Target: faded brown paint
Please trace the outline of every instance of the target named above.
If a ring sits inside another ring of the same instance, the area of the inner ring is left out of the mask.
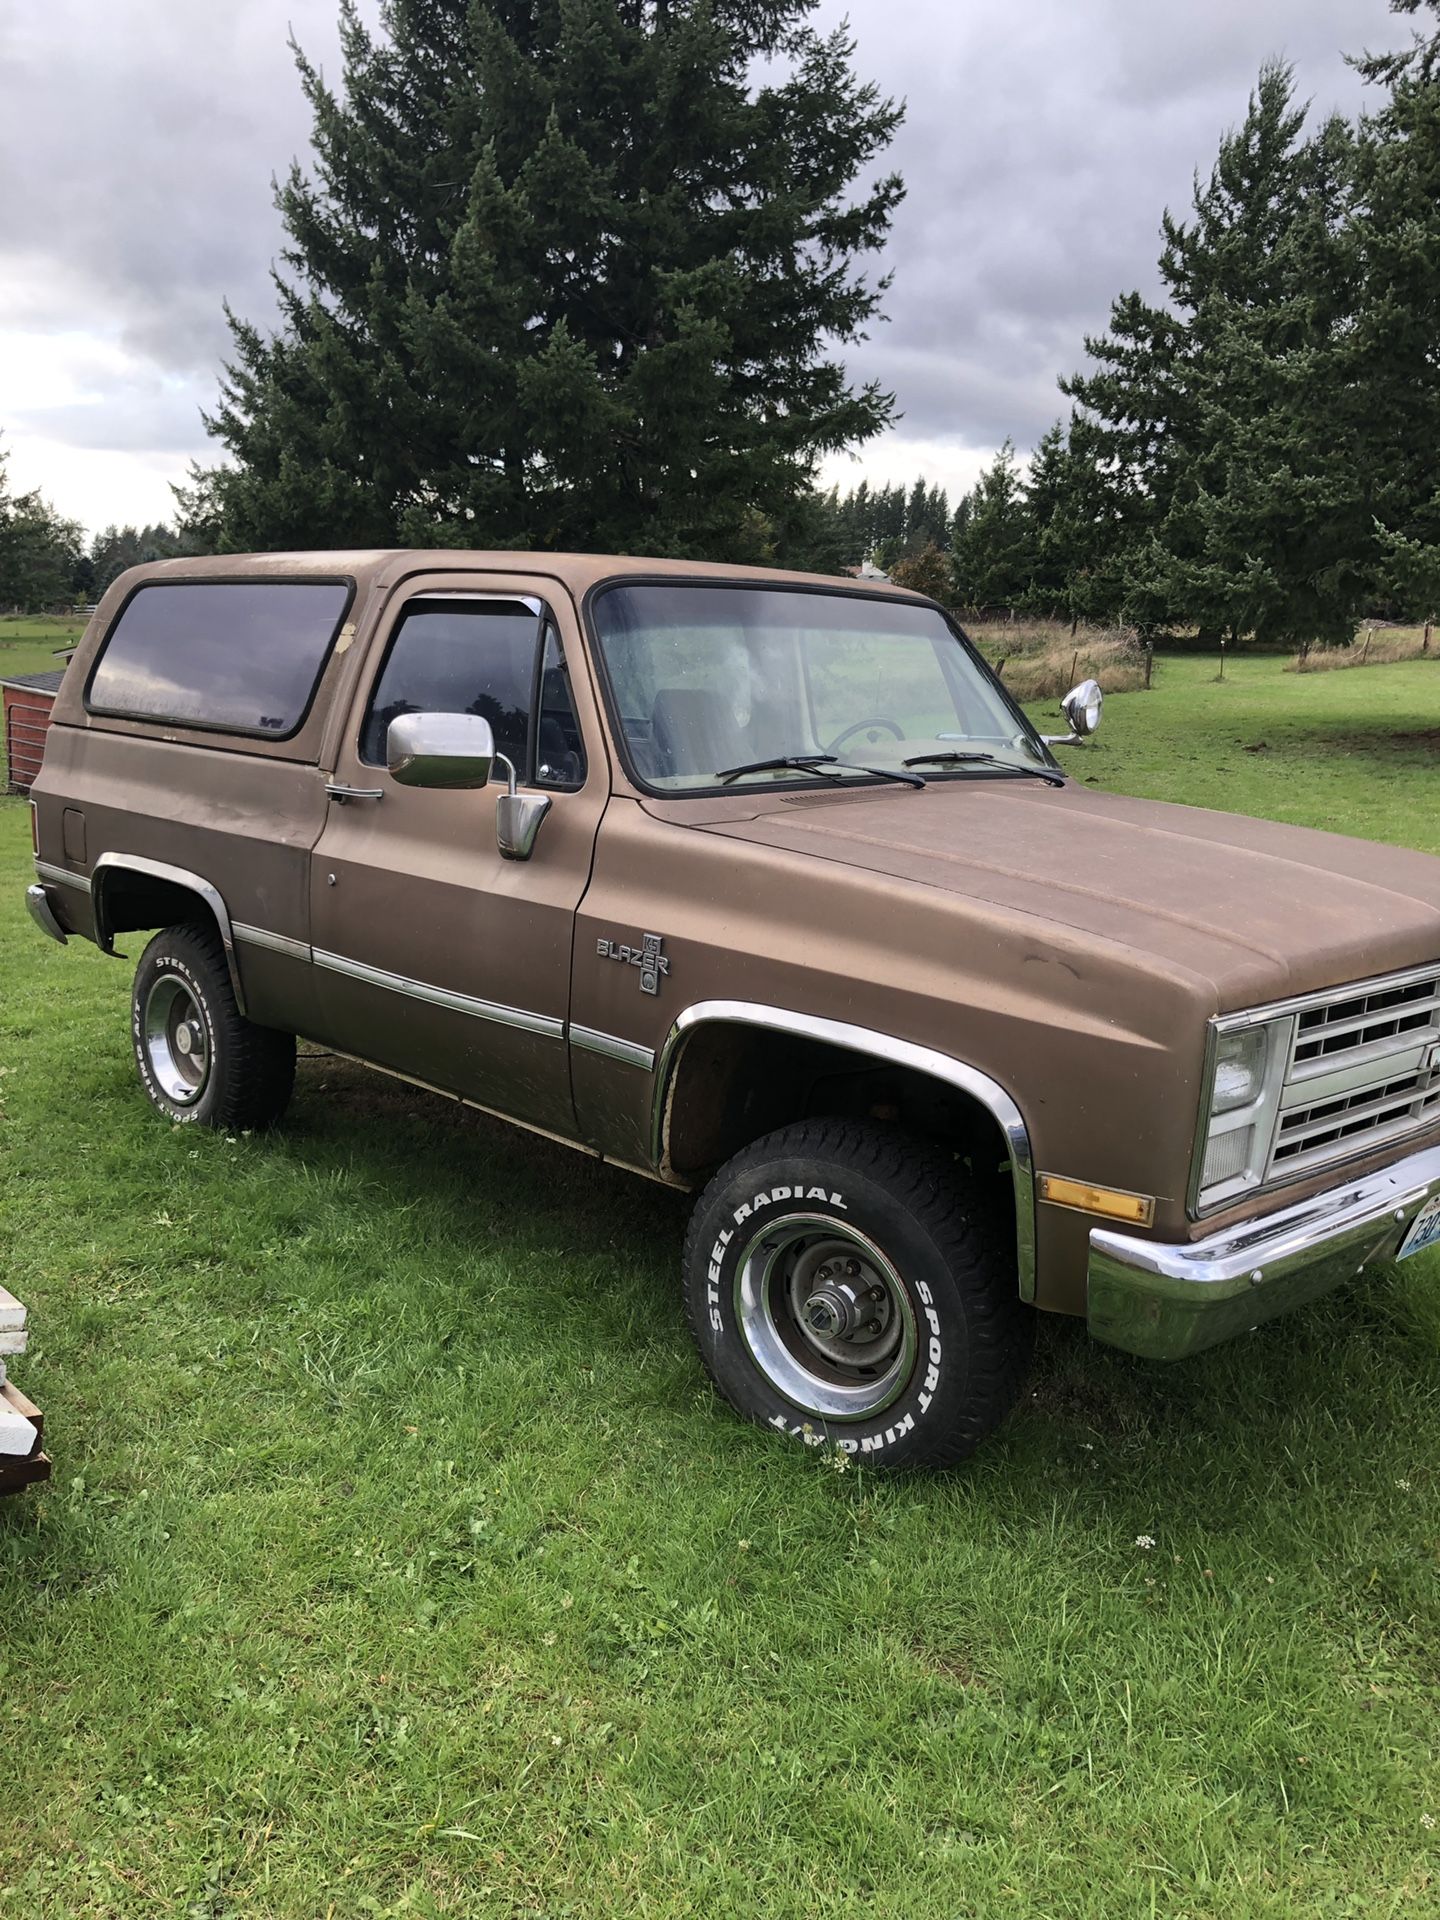
[[[1186,1213],[1207,1023],[1214,1015],[1440,958],[1440,861],[1413,852],[1232,816],[1014,780],[656,800],[634,787],[611,743],[581,616],[586,594],[601,581],[636,575],[805,583],[803,575],[591,556],[394,552],[169,561],[122,577],[92,619],[59,694],[45,767],[34,788],[42,860],[65,867],[61,809],[85,810],[89,864],[106,851],[137,853],[202,874],[221,892],[234,919],[429,985],[596,1031],[660,1054],[678,1013],[705,1000],[745,1000],[869,1029],[961,1060],[1005,1087],[1025,1117],[1036,1167],[1155,1197],[1154,1236],[1185,1240],[1281,1204],[1273,1191],[1195,1224]],[[505,863],[494,850],[493,793],[404,790],[356,757],[361,714],[388,632],[409,593],[444,588],[538,594],[554,612],[568,658],[589,773],[579,793],[558,793],[529,863]],[[351,577],[350,626],[300,734],[274,742],[88,715],[81,697],[96,651],[125,595],[149,578]],[[642,1067],[325,972],[296,957],[244,947],[238,957],[254,1017],[301,1032],[651,1171],[655,1076]],[[1088,1220],[1044,1204],[1037,1208],[1038,1304],[1083,1313]],[[639,947],[646,933],[663,935],[667,968],[654,995],[640,992],[637,968],[601,952],[602,943]],[[384,804],[326,802],[325,778],[386,791]],[[57,911],[74,930],[94,935],[82,894],[57,888]],[[1287,1203],[1335,1182],[1334,1166],[1283,1189]],[[1393,1147],[1347,1163],[1356,1171],[1399,1157]],[[1440,1136],[1436,1127],[1404,1141],[1407,1152]]]

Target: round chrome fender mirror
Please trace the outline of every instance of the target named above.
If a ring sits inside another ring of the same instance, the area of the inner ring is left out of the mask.
[[[1097,681],[1088,677],[1069,692],[1060,703],[1074,735],[1082,739],[1094,734],[1100,725],[1103,707],[1103,693]]]

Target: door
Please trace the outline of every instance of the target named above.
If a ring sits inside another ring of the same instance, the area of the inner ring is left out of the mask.
[[[550,584],[460,575],[416,582],[389,608],[373,643],[333,773],[328,815],[311,863],[312,937],[324,1039],[350,1053],[543,1128],[575,1134],[565,1036],[575,913],[588,876],[607,784],[602,749],[582,728],[567,657],[579,658],[572,611]],[[495,803],[507,780],[498,757],[490,787],[479,790],[424,789],[399,785],[386,771],[386,733],[393,718],[414,711],[474,712],[490,720],[498,751],[513,760],[521,789],[546,793],[552,801],[528,861],[505,860],[497,849]]]

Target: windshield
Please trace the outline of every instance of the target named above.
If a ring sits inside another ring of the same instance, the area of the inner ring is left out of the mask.
[[[934,608],[876,597],[747,586],[669,583],[616,586],[599,595],[592,610],[596,632],[631,764],[645,785],[664,792],[716,791],[809,780],[795,760],[834,755],[819,771],[836,780],[861,781],[919,758],[924,779],[1003,777],[1055,766],[1027,723]]]

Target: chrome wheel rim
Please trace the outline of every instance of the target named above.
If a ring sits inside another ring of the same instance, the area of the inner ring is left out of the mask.
[[[914,1308],[894,1266],[872,1240],[853,1227],[823,1215],[793,1214],[770,1221],[744,1247],[736,1273],[734,1301],[739,1331],[752,1361],[770,1385],[801,1410],[831,1421],[853,1421],[870,1417],[892,1404],[911,1379],[919,1346]]]
[[[203,1094],[211,1069],[210,1033],[202,1010],[187,984],[173,972],[158,976],[147,995],[142,1024],[142,1039],[149,1070],[164,1096],[178,1106],[192,1106]]]

